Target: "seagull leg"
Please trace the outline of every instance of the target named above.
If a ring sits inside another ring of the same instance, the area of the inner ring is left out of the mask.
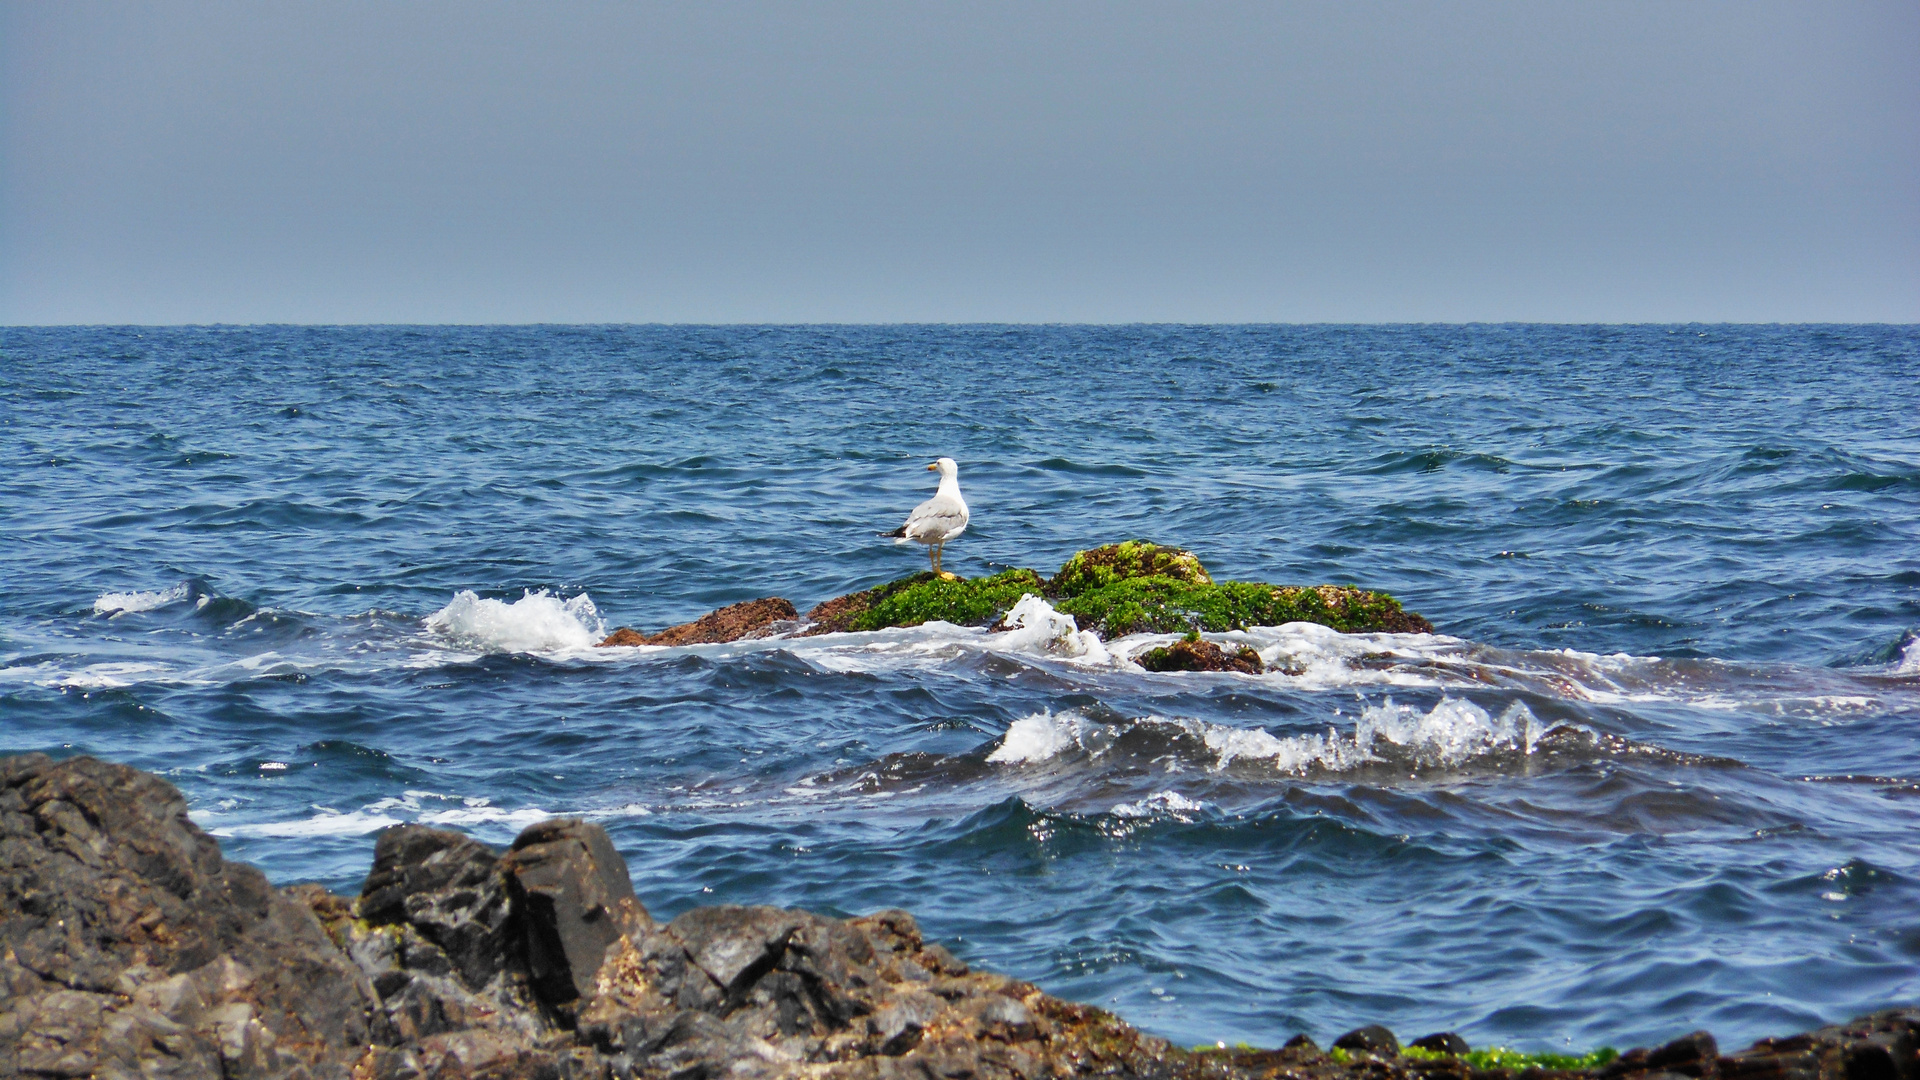
[[[937,576],[940,572],[941,564],[941,552],[942,544],[936,543],[929,546],[932,572]]]

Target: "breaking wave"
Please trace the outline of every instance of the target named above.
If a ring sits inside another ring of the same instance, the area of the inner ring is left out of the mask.
[[[1419,765],[1446,768],[1497,752],[1532,756],[1542,733],[1528,706],[1515,701],[1496,717],[1470,701],[1447,697],[1426,713],[1387,701],[1363,708],[1349,734],[1330,727],[1325,733],[1276,735],[1259,728],[1240,728],[1198,720],[1149,717],[1122,726],[1097,721],[1077,712],[1044,712],[1017,719],[986,761],[1003,765],[1039,764],[1072,752],[1100,758],[1131,728],[1157,729],[1169,741],[1203,749],[1195,763],[1218,770],[1237,762],[1260,763],[1277,772],[1292,774],[1347,772],[1368,764]]]
[[[151,611],[194,598],[194,590],[192,583],[183,581],[163,590],[149,591],[107,592],[95,599],[92,609],[96,613],[110,616]],[[210,597],[201,594],[198,602],[203,606],[209,601]]]
[[[426,617],[425,624],[430,631],[459,643],[497,652],[531,652],[590,647],[605,635],[604,625],[590,596],[586,592],[564,600],[543,590],[524,590],[522,598],[512,603],[481,597],[471,590],[461,590],[446,606]]]

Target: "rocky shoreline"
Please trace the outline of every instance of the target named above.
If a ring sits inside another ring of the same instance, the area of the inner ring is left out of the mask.
[[[1920,1080],[1920,1009],[1896,1009],[1724,1055],[1704,1031],[1652,1048],[1576,1061],[1475,1052],[1446,1032],[1404,1046],[1380,1026],[1349,1031],[1324,1051],[1303,1035],[1278,1048],[1178,1049],[1094,1007],[1058,1000],[1021,981],[972,968],[923,936],[910,914],[893,910],[845,920],[768,907],[700,907],[660,924],[634,895],[624,862],[599,826],[566,818],[533,825],[500,854],[458,833],[401,825],[377,834],[372,866],[358,897],[339,897],[314,884],[275,889],[256,868],[224,860],[216,842],[188,820],[183,796],[160,777],[82,756],[59,762],[37,753],[0,760],[0,1076],[395,1080],[477,1078],[923,1080],[1094,1077],[1225,1080]]]
[[[1083,631],[1093,630],[1110,639],[1137,632],[1180,633],[1194,636],[1185,646],[1144,650],[1132,659],[1153,671],[1233,671],[1256,674],[1265,669],[1249,649],[1230,654],[1196,639],[1200,631],[1220,632],[1299,621],[1318,623],[1343,632],[1433,633],[1433,625],[1389,595],[1351,585],[1281,586],[1257,582],[1215,582],[1196,556],[1184,549],[1136,540],[1078,551],[1050,578],[1020,567],[975,579],[925,572],[824,601],[802,616],[787,598],[771,597],[737,603],[651,635],[623,626],[598,643],[602,647],[708,644],[785,635],[805,636],[917,626],[935,619],[960,625],[1002,628],[1009,613],[1024,596],[1042,597]]]

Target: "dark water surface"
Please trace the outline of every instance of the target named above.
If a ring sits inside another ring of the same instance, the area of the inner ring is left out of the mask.
[[[497,844],[547,814],[586,814],[610,828],[656,915],[714,902],[774,903],[848,914],[903,905],[957,952],[1187,1043],[1332,1035],[1365,1021],[1539,1049],[1650,1042],[1704,1026],[1735,1042],[1920,998],[1920,336],[1913,327],[1520,327],[281,328],[0,330],[0,751],[88,752],[161,772],[186,791],[199,822],[275,878],[356,890],[378,827],[398,821],[438,822]],[[680,649],[591,650],[604,624],[656,629],[732,601],[777,594],[807,605],[920,568],[923,553],[875,539],[932,489],[927,460],[956,457],[974,525],[946,554],[949,569],[1053,568],[1078,547],[1140,535],[1190,546],[1219,578],[1380,586],[1434,620],[1442,636],[1345,637],[1298,625],[1236,634],[1299,675],[1152,675],[1115,658],[1151,639],[1099,643],[948,627]]]

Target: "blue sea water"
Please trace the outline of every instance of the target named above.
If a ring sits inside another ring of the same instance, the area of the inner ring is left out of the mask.
[[[1701,1026],[1737,1043],[1920,998],[1920,335],[1914,327],[935,327],[0,328],[0,752],[90,753],[167,775],[226,849],[274,877],[356,891],[380,826],[423,820],[499,843],[548,814],[586,815],[611,830],[656,916],[715,902],[791,904],[839,914],[905,906],[956,952],[1185,1043],[1331,1036],[1363,1022],[1537,1049],[1652,1043]],[[927,460],[957,458],[974,522],[945,560],[965,575],[1017,564],[1049,573],[1077,548],[1136,536],[1189,546],[1219,578],[1383,587],[1435,622],[1434,636],[1345,636],[1297,625],[1236,634],[1284,670],[1263,676],[1144,673],[1124,657],[1157,638],[1088,643],[1034,626],[1008,635],[955,626],[671,649],[592,649],[617,624],[652,630],[767,594],[808,605],[920,569],[925,553],[876,538],[932,490]]]

